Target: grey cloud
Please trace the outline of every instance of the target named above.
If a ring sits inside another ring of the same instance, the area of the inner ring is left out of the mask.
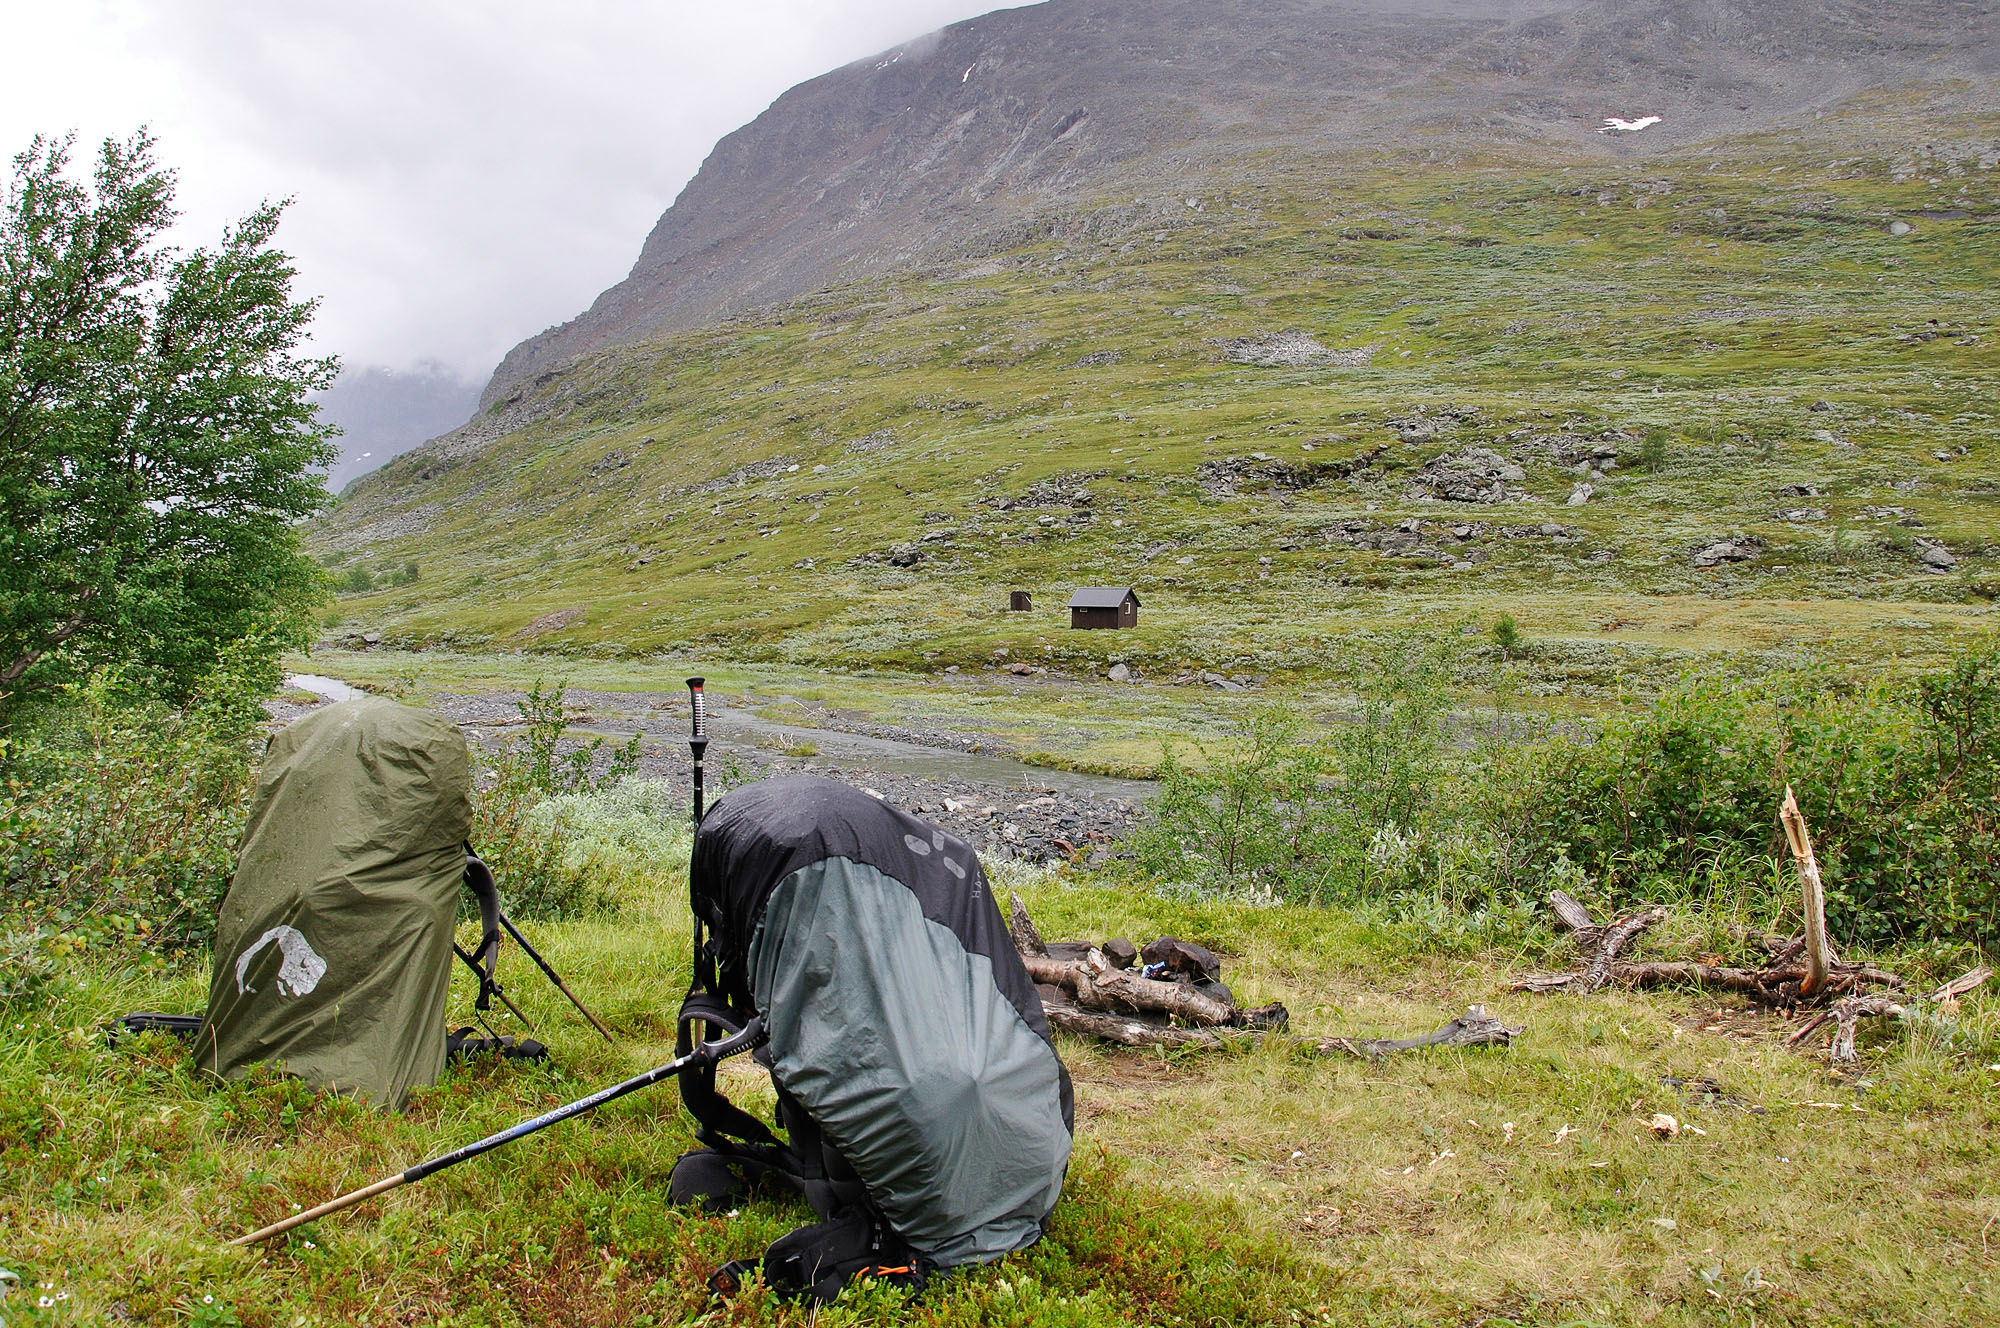
[[[90,50],[58,50],[52,58],[78,62],[78,103],[61,105],[59,77],[34,101],[41,123],[13,124],[24,112],[0,102],[10,153],[32,132],[97,121],[102,109],[83,100],[129,68],[136,92],[121,98],[157,127],[163,159],[182,168],[182,195],[200,221],[189,241],[213,242],[215,208],[238,215],[264,196],[293,196],[280,241],[298,259],[301,287],[323,297],[314,349],[341,354],[349,364],[406,367],[431,358],[462,374],[481,375],[516,341],[575,314],[628,270],[646,233],[714,143],[795,83],[986,10],[977,0],[777,0],[766,4],[446,2],[418,5],[369,0],[274,5],[248,0],[116,0],[94,10]]]

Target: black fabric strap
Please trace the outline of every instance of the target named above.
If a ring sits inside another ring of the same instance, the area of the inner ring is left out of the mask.
[[[483,1012],[489,1009],[495,985],[494,978],[500,943],[500,906],[495,879],[490,869],[472,850],[469,843],[466,847],[467,856],[463,879],[465,888],[471,891],[479,907],[481,918],[481,939],[473,954],[474,965],[481,971],[480,989],[475,1001],[475,1008]]]
[[[757,1118],[735,1106],[715,1088],[716,1064],[696,1062],[682,1069],[677,1076],[683,1101],[699,1126],[698,1138],[710,1147],[729,1152],[733,1143],[784,1150],[784,1144]],[[695,1024],[707,1024],[731,1034],[739,1033],[747,1020],[714,994],[695,990],[685,998],[677,1020],[676,1056],[686,1056],[696,1044]]]

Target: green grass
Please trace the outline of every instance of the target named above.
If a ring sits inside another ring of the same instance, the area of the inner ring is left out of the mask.
[[[1005,868],[997,886],[1021,889],[1050,937],[1177,934],[1217,947],[1244,1001],[1285,1000],[1304,1035],[1424,1032],[1475,1000],[1528,1030],[1511,1049],[1415,1054],[1376,1063],[1322,1059],[1282,1045],[1210,1056],[1132,1053],[1062,1042],[1077,1083],[1079,1146],[1053,1232],[1037,1249],[944,1283],[914,1313],[881,1291],[856,1296],[818,1317],[824,1323],[1208,1324],[2000,1323],[1990,1232],[1999,1211],[1989,1178],[2000,1159],[2000,1000],[1978,995],[1959,1014],[1957,1039],[1871,1027],[1860,1066],[1843,1076],[1782,1045],[1783,1020],[1713,1014],[1715,1002],[1686,992],[1527,999],[1505,987],[1519,969],[1562,960],[1554,941],[1529,933],[1508,947],[1406,916],[1165,899],[1113,882]],[[619,887],[615,914],[536,928],[536,943],[629,1043],[606,1048],[518,961],[509,986],[556,1051],[553,1066],[457,1068],[400,1116],[382,1115],[269,1076],[218,1088],[196,1077],[176,1043],[153,1037],[106,1049],[98,1026],[126,1009],[199,1009],[206,971],[87,955],[35,1003],[6,1009],[0,1040],[0,1263],[23,1279],[4,1307],[9,1322],[605,1324],[806,1321],[754,1295],[723,1311],[705,1305],[701,1277],[806,1219],[803,1209],[765,1201],[726,1219],[671,1209],[666,1176],[691,1135],[671,1088],[640,1095],[302,1231],[277,1248],[245,1254],[224,1239],[665,1060],[686,963],[685,836],[629,822],[624,799],[575,806],[579,854]],[[1711,1076],[1762,1113],[1687,1099],[1661,1082]],[[746,1062],[725,1071],[738,1100],[767,1109],[770,1096]],[[1660,1110],[1699,1129],[1662,1144],[1644,1126]],[[1661,947],[1698,939],[1686,922]]]

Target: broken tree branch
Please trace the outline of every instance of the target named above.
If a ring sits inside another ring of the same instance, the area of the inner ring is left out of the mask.
[[[1555,890],[1546,899],[1560,922],[1572,931],[1585,966],[1581,971],[1564,974],[1531,975],[1512,984],[1514,989],[1540,991],[1571,989],[1593,992],[1632,966],[1617,964],[1618,954],[1645,930],[1665,920],[1668,911],[1656,905],[1629,914],[1607,927],[1597,926],[1585,906],[1561,890]]]
[[[1666,909],[1655,906],[1633,912],[1609,926],[1599,927],[1582,903],[1558,889],[1547,900],[1560,923],[1575,934],[1582,966],[1569,973],[1527,975],[1512,982],[1512,989],[1541,992],[1563,990],[1591,992],[1613,981],[1629,987],[1687,984],[1745,993],[1769,1004],[1790,1005],[1809,995],[1822,999],[1855,994],[1868,985],[1901,988],[1905,983],[1898,975],[1863,964],[1841,963],[1825,945],[1822,905],[1820,935],[1826,966],[1820,971],[1816,987],[1807,987],[1814,974],[1808,953],[1813,948],[1805,938],[1796,938],[1776,947],[1770,965],[1757,970],[1692,962],[1619,960],[1618,955],[1637,935],[1666,918]]]
[[[1828,1058],[1835,1063],[1854,1063],[1858,1058],[1856,1040],[1860,1018],[1874,1016],[1910,1018],[1920,1013],[1898,999],[1885,994],[1863,995],[1856,994],[1843,997],[1828,1008],[1818,1012],[1787,1039],[1787,1046],[1798,1046],[1831,1021],[1836,1027]],[[1958,998],[1977,988],[1992,976],[1992,969],[1980,966],[1942,986],[1922,999],[1928,1003],[1936,1003],[1943,1013],[1955,1009]]]
[[[1665,920],[1668,912],[1664,907],[1654,906],[1630,914],[1604,929],[1581,986],[1585,992],[1599,990],[1610,978],[1611,970],[1619,952],[1643,931]]]
[[[1821,990],[1833,965],[1838,962],[1827,935],[1824,890],[1808,830],[1792,788],[1787,784],[1780,816],[1802,883],[1807,972],[1799,987],[1800,996],[1810,996]]]
[[[1954,1011],[1959,998],[1982,985],[1993,976],[1993,969],[1982,965],[1947,983],[1928,995],[1925,999],[1938,1004],[1947,1012]]]
[[[1473,1005],[1464,1013],[1425,1037],[1410,1039],[1355,1039],[1336,1037],[1320,1041],[1314,1049],[1321,1055],[1343,1054],[1370,1059],[1397,1052],[1437,1046],[1463,1046],[1508,1045],[1526,1026],[1510,1028],[1493,1016],[1481,1005]]]
[[[1600,931],[1585,906],[1564,891],[1559,889],[1550,893],[1546,900],[1561,922],[1577,935],[1579,947],[1584,946],[1586,934],[1593,940]]]
[[[1024,904],[1017,893],[1010,893],[1008,932],[1015,949],[1025,959],[1031,956],[1040,957],[1048,955],[1048,949],[1028,913]]]

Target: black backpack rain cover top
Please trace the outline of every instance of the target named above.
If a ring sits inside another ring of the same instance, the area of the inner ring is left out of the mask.
[[[704,819],[695,842],[691,878],[692,903],[720,962],[721,995],[740,1008],[752,1005],[767,1023],[772,1078],[801,1106],[863,1183],[874,1206],[909,1245],[940,1267],[991,1260],[1035,1242],[1058,1199],[1072,1143],[1073,1111],[1070,1080],[1055,1051],[1039,998],[1015,951],[971,846],[850,786],[819,778],[789,776],[733,789]]]

